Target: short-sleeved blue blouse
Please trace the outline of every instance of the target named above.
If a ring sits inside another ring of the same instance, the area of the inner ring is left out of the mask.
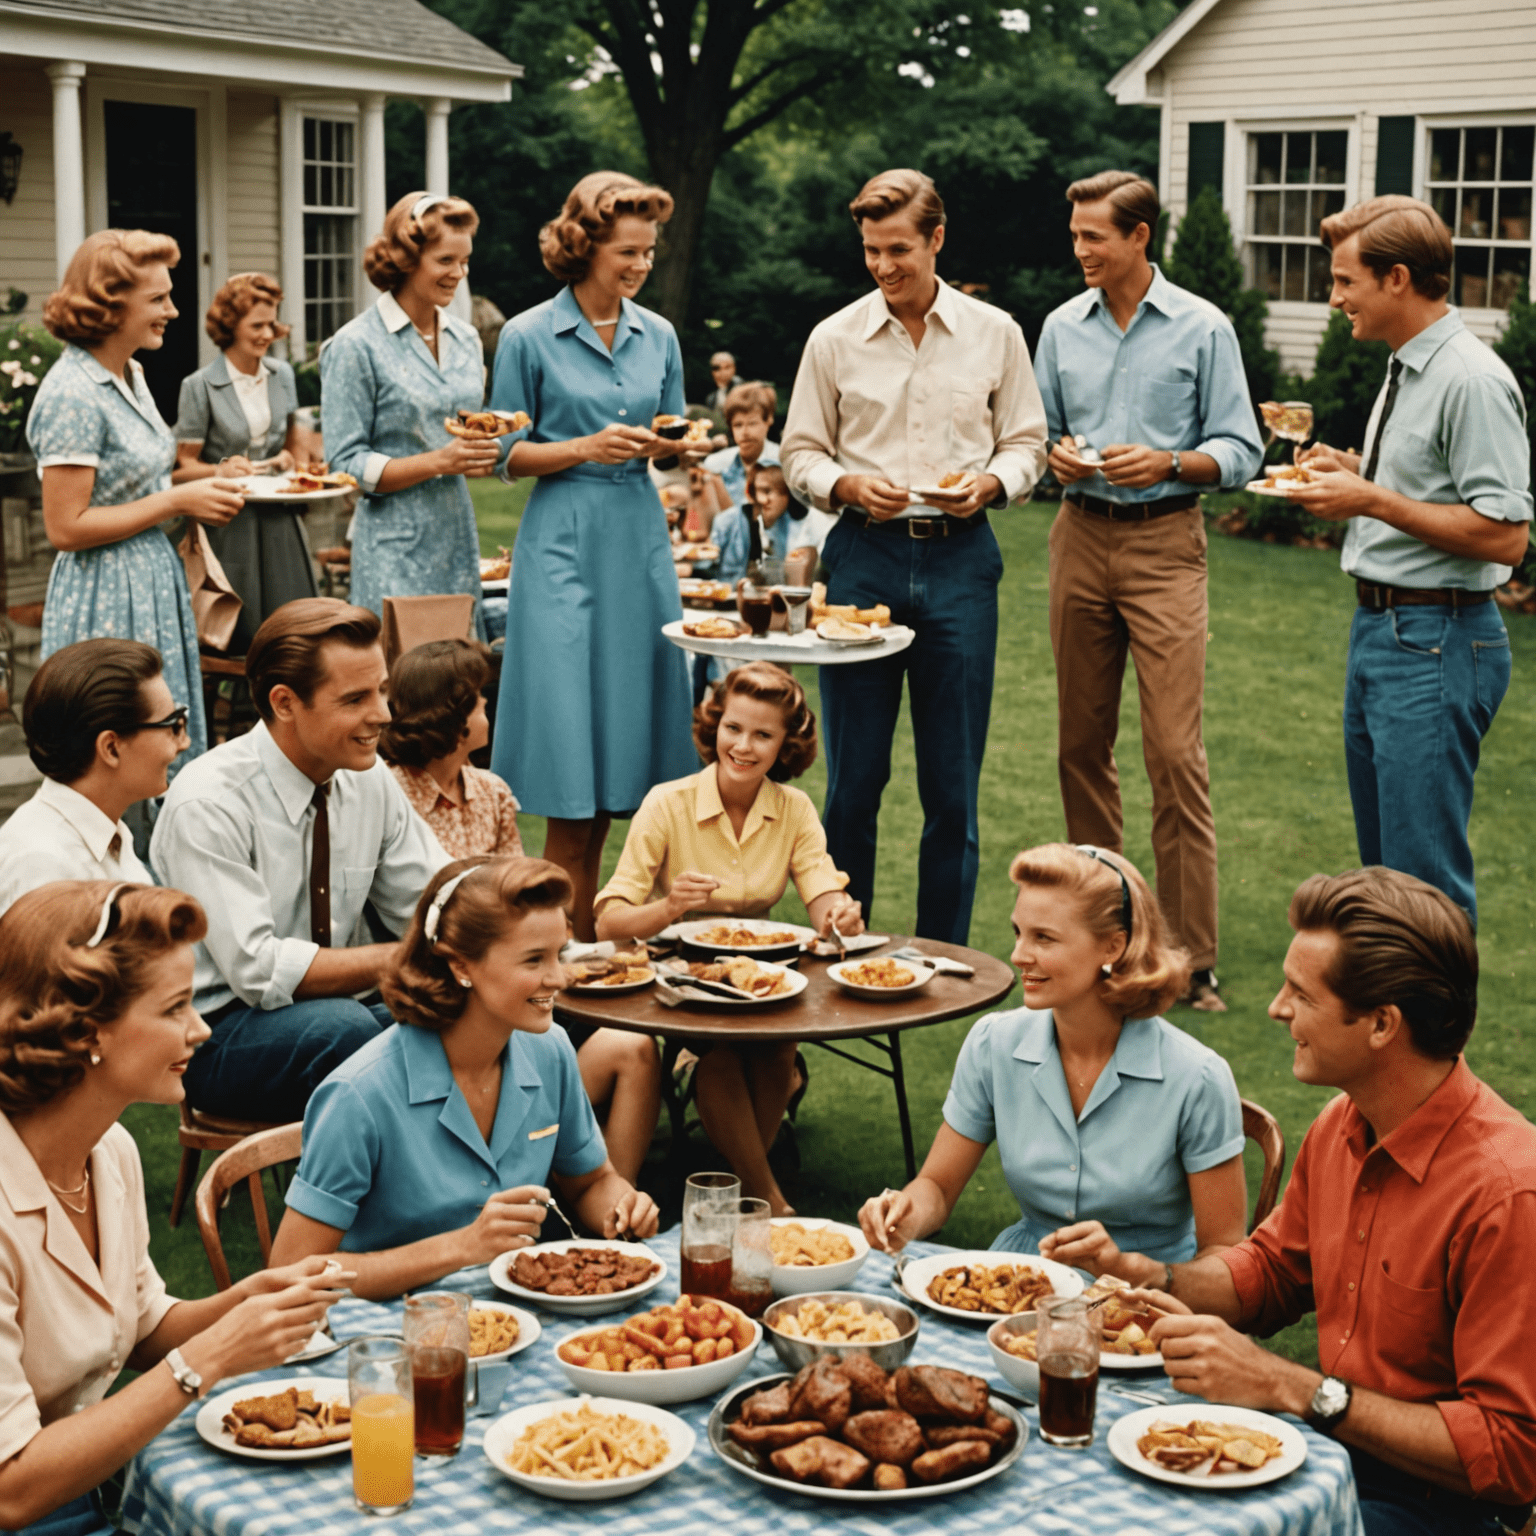
[[[541,1034],[513,1033],[503,1056],[503,1076],[489,1147],[453,1077],[440,1036],[423,1028],[398,1024],[372,1040],[328,1076],[311,1097],[305,1113],[301,1163],[285,1201],[301,1214],[344,1231],[343,1251],[377,1252],[471,1225],[490,1196],[501,1189],[546,1184],[551,1172],[576,1178],[600,1168],[608,1153],[584,1088],[575,1053],[563,1028]]]
[[[1020,1009],[988,1015],[974,1025],[960,1051],[942,1116],[961,1135],[984,1144],[996,1139],[1006,1179],[1022,1210],[1022,1220],[998,1235],[991,1247],[1016,1252],[1037,1252],[1040,1238],[1072,1222],[1099,1219],[1122,1250],[1139,1252],[1161,1262],[1185,1262],[1197,1251],[1188,1175],[1210,1169],[1241,1153],[1244,1143],[1240,1098],[1230,1069],[1224,1058],[1160,1017],[1125,1021],[1113,1057],[1100,1075],[1080,1116],[1074,1116],[1051,1013]]]

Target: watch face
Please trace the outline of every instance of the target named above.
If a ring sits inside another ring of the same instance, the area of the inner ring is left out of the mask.
[[[1344,1383],[1334,1378],[1325,1378],[1315,1394],[1314,1408],[1321,1418],[1329,1418],[1341,1413],[1347,1408],[1349,1400],[1349,1392]]]

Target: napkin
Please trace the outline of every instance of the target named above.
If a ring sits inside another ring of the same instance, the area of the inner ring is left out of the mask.
[[[894,957],[924,962],[941,973],[971,978],[976,973],[973,966],[944,956],[929,954],[920,950],[914,945],[908,945],[891,952]]]

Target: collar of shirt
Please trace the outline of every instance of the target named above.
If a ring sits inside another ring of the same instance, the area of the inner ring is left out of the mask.
[[[1466,328],[1456,307],[1449,307],[1447,314],[1417,334],[1394,353],[1405,369],[1417,373],[1423,370],[1442,346]]]
[[[217,387],[232,385],[253,389],[259,385],[264,385],[273,372],[263,360],[259,360],[256,375],[244,374],[231,364],[227,353],[220,353],[207,369],[208,383]]]
[[[924,315],[925,324],[937,321],[953,336],[957,331],[958,317],[956,312],[958,307],[953,292],[941,277],[937,282],[937,290],[934,301]],[[869,298],[862,339],[867,341],[888,325],[895,324],[907,336],[905,328],[890,309],[882,290],[876,288]]]
[[[1476,1096],[1478,1083],[1462,1057],[1435,1091],[1404,1121],[1378,1143],[1371,1142],[1369,1125],[1352,1100],[1343,1115],[1342,1133],[1357,1161],[1363,1163],[1372,1152],[1380,1151],[1391,1158],[1415,1183],[1423,1185],[1435,1155],[1445,1137]]]
[[[630,334],[642,334],[646,329],[641,308],[626,298],[621,299],[619,322],[615,329],[614,345],[611,352],[575,298],[573,288],[568,285],[555,298],[552,310],[555,335],[574,334],[609,358],[618,353]]]
[[[265,722],[258,722],[252,733],[258,758],[290,822],[297,827],[312,802],[317,785],[290,760],[271,736]],[[339,776],[333,774],[333,785]]]
[[[1125,334],[1129,333],[1148,306],[1169,317],[1184,312],[1189,306],[1183,300],[1182,291],[1165,277],[1156,263],[1151,263],[1152,279],[1147,291],[1139,303]],[[1089,289],[1090,299],[1083,313],[1083,319],[1097,323],[1100,313],[1114,329],[1117,335],[1121,334],[1119,326],[1110,310],[1105,290],[1101,288]]]
[[[80,363],[89,378],[99,384],[108,384],[117,389],[130,406],[153,425],[164,425],[143,381],[143,370],[136,358],[129,358],[126,365],[126,377],[119,377],[106,368],[87,350],[77,347]]]
[[[765,822],[778,820],[782,813],[782,796],[777,785],[765,776],[749,811],[737,844],[745,845]],[[724,818],[724,828],[731,828],[719,791],[716,763],[710,763],[700,772],[695,789],[695,820],[701,825],[717,818]]]
[[[375,306],[387,330],[393,334],[414,323],[393,294],[386,292],[381,294]],[[440,333],[453,335],[462,338],[473,338],[479,346],[478,333],[468,324],[445,307],[437,307]]]
[[[1048,1009],[1033,1014],[1014,1049],[1014,1058],[1035,1065],[1034,1085],[1065,1130],[1076,1138],[1079,1119],[1085,1119],[1118,1089],[1122,1077],[1133,1077],[1156,1081],[1162,1081],[1161,1049],[1157,1019],[1125,1019],[1114,1053],[1095,1083],[1080,1117],[1074,1115],[1056,1040],[1054,1018]]]
[[[131,832],[122,822],[113,822],[91,801],[69,786],[45,777],[35,794],[34,798],[54,811],[76,831],[94,859],[99,863],[105,859],[114,836],[120,838],[119,848],[132,845]]]
[[[454,810],[461,808],[444,793],[437,781],[427,769],[405,767],[403,786],[409,801],[420,814],[425,815],[442,805]],[[465,807],[477,796],[473,775],[465,767],[460,772],[460,784]]]

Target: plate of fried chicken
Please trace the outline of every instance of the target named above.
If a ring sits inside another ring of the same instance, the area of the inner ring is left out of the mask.
[[[269,1382],[249,1382],[208,1399],[199,1408],[194,1425],[201,1439],[215,1447],[250,1460],[305,1460],[342,1454],[350,1450],[351,1436],[348,1383],[345,1378],[297,1377]]]

